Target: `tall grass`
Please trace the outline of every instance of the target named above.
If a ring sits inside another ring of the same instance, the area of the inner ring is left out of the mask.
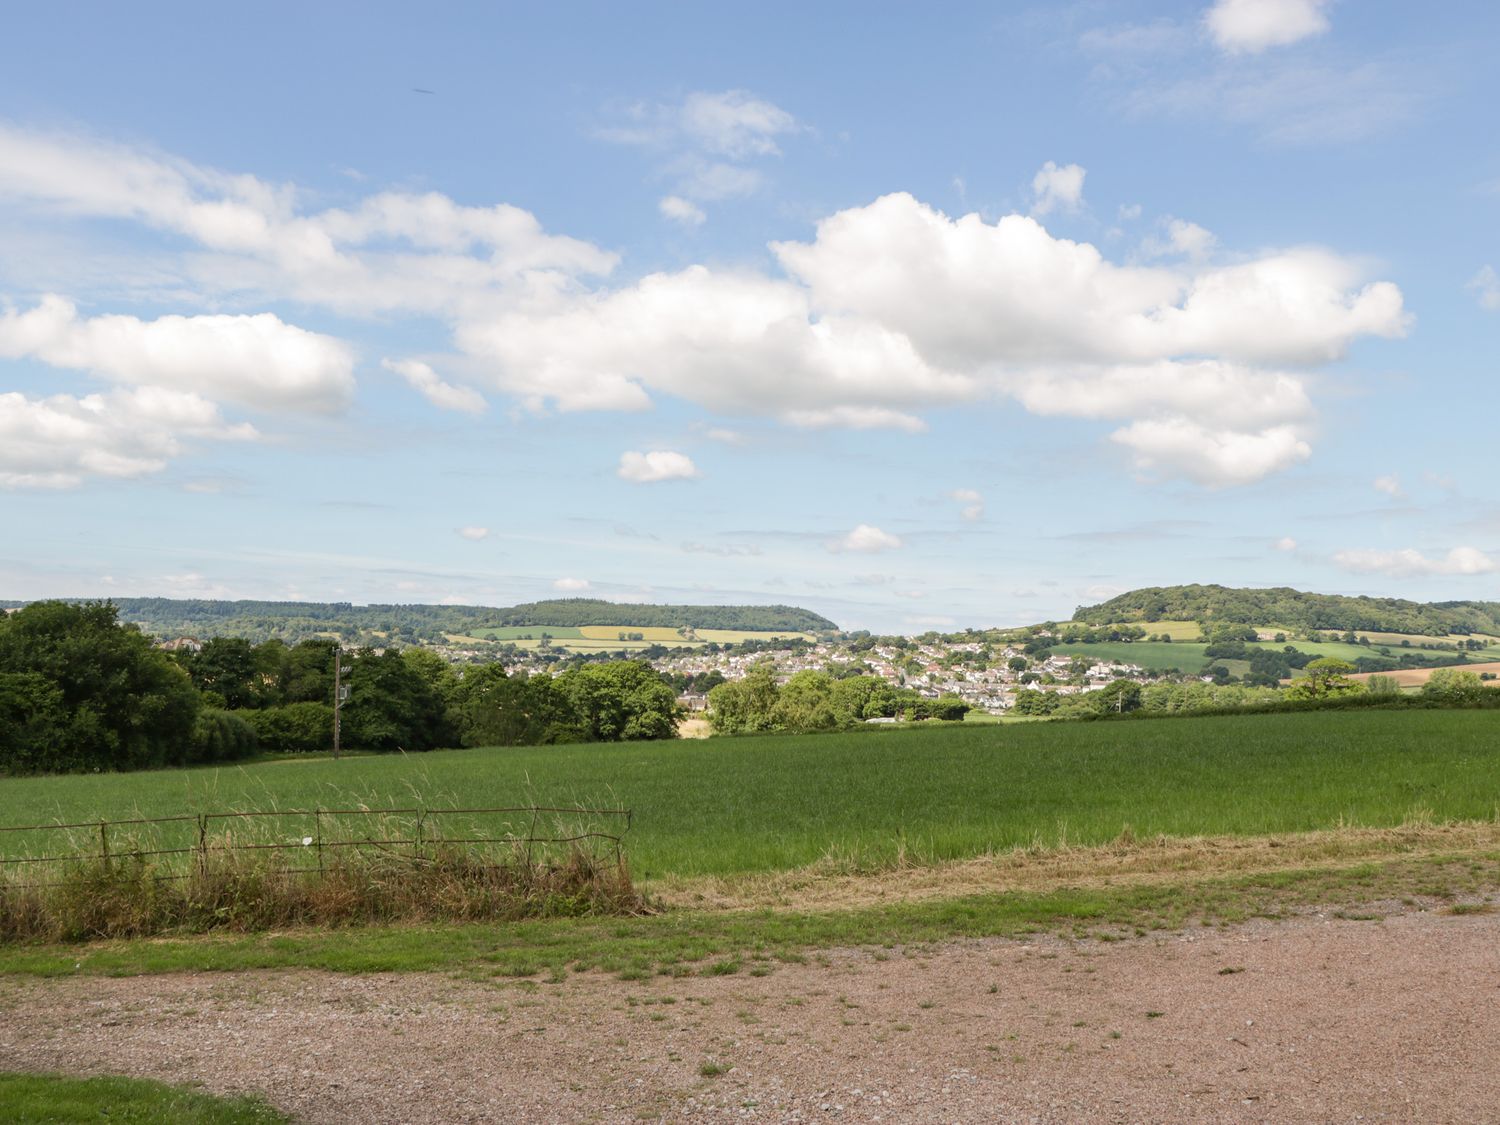
[[[704,742],[491,749],[132,774],[0,780],[0,823],[30,823],[238,808],[309,807],[359,800],[373,806],[409,803],[414,792],[430,803],[602,803],[632,807],[635,821],[627,839],[635,878],[778,870],[836,857],[850,865],[949,859],[1020,846],[1108,843],[1128,828],[1139,837],[1281,833],[1348,826],[1391,827],[1412,819],[1492,821],[1500,804],[1500,712],[1424,711],[1280,714],[1088,724],[977,725],[817,736],[717,739]]]
[[[63,864],[11,866],[0,877],[0,940],[80,940],[216,930],[252,931],[308,925],[331,926],[370,923],[446,921],[511,921],[528,918],[641,912],[645,902],[634,890],[623,855],[612,846],[584,839],[549,845],[525,839],[500,840],[488,846],[431,837],[418,842],[401,837],[402,825],[381,816],[363,841],[317,851],[285,847],[267,829],[267,821],[239,822],[185,854],[164,847],[158,825],[139,826],[127,837],[118,833],[108,854],[94,841]]]

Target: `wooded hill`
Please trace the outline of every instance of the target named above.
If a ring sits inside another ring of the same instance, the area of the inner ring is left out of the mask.
[[[506,626],[624,626],[822,633],[837,632],[837,624],[805,609],[783,605],[747,606],[617,604],[596,599],[559,599],[506,607],[332,603],[143,598],[109,599],[119,610],[119,620],[138,624],[146,634],[161,637],[191,636],[201,639],[218,636],[240,637],[257,643],[274,638],[289,642],[332,633],[351,642],[376,635],[410,642],[442,640],[444,634],[472,635],[475,630]],[[23,602],[9,601],[0,606],[19,607]]]
[[[1185,585],[1137,589],[1094,606],[1078,607],[1073,620],[1092,625],[1157,621],[1189,620],[1207,624],[1225,623],[1270,626],[1301,630],[1362,631],[1438,635],[1466,635],[1477,633],[1500,635],[1500,602],[1460,601],[1422,603],[1401,599],[1315,594],[1283,587],[1263,589],[1233,588],[1216,585]]]

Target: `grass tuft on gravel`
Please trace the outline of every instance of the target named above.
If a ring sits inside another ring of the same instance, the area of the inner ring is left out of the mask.
[[[119,1125],[160,1125],[163,1121],[181,1125],[282,1125],[292,1120],[257,1097],[219,1097],[150,1080],[107,1076],[82,1079],[50,1074],[0,1074],[0,1113],[9,1125],[70,1125],[74,1123],[110,1122]]]

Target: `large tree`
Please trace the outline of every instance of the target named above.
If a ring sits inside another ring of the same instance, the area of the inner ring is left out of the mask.
[[[185,762],[192,756],[194,723],[201,703],[187,674],[134,627],[118,624],[116,607],[107,603],[72,604],[47,600],[0,617],[0,725],[0,764],[14,770],[128,769]]]

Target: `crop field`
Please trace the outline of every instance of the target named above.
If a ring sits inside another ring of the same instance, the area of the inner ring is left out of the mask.
[[[1429,668],[1402,669],[1391,672],[1383,673],[1353,674],[1348,678],[1361,682],[1367,681],[1374,675],[1381,675],[1394,680],[1404,688],[1416,688],[1426,683],[1437,669]],[[1462,670],[1482,674],[1487,673],[1500,675],[1500,661],[1490,663],[1471,663],[1462,666]]]
[[[473,640],[511,642],[524,649],[539,647],[544,633],[548,636],[553,647],[576,653],[591,653],[638,650],[651,644],[670,648],[698,648],[708,643],[735,644],[753,640],[763,641],[794,637],[813,640],[812,635],[790,631],[758,631],[707,629],[697,630],[693,639],[685,639],[675,628],[656,626],[564,626],[531,625],[483,628],[475,631],[472,638],[453,635],[450,639],[458,643]],[[640,633],[640,639],[622,639],[621,633],[631,637]]]
[[[1162,671],[1177,669],[1187,672],[1196,672],[1207,662],[1203,645],[1188,643],[1138,642],[1104,642],[1088,644],[1057,645],[1050,650],[1055,654],[1091,657],[1096,660],[1135,664],[1147,670]]]
[[[557,640],[580,639],[585,635],[579,628],[567,626],[533,626],[516,626],[492,627],[476,630],[474,635],[484,639],[502,641],[529,639],[539,640],[544,633]]]
[[[770,640],[775,639],[798,638],[811,642],[816,639],[812,634],[789,631],[772,632],[735,630],[700,629],[695,632],[700,641],[722,644],[735,644],[753,640]]]
[[[778,871],[829,860],[848,865],[879,865],[900,856],[917,861],[956,859],[1019,846],[1108,843],[1128,830],[1137,837],[1260,834],[1354,826],[1385,827],[1416,819],[1489,821],[1500,815],[1500,750],[1492,712],[1424,711],[1289,714],[1090,723],[971,725],[825,735],[460,751],[257,763],[248,766],[129,774],[0,779],[0,825],[81,821],[221,810],[367,806],[469,806],[584,803],[629,806],[635,814],[626,844],[637,879]]]

